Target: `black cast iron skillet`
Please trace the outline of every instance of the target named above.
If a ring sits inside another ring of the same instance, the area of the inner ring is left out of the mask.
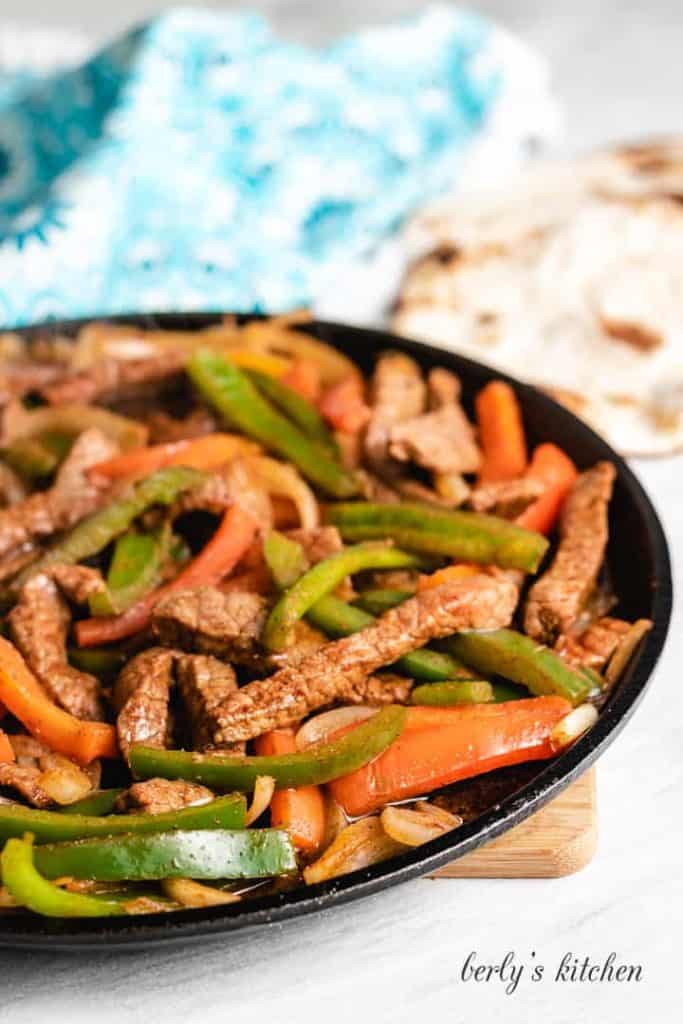
[[[509,380],[520,398],[530,446],[545,440],[560,444],[582,469],[603,458],[615,463],[618,474],[610,515],[609,568],[620,603],[617,613],[630,620],[647,616],[655,625],[607,704],[595,726],[562,756],[541,765],[528,783],[474,820],[447,835],[385,862],[332,881],[226,907],[103,920],[51,920],[23,914],[0,915],[0,946],[31,949],[74,950],[102,947],[132,947],[164,943],[185,943],[240,929],[277,922],[356,899],[433,870],[461,856],[517,824],[545,804],[585,771],[617,736],[643,696],[665,641],[671,613],[672,589],[669,554],[662,527],[646,493],[622,459],[585,424],[539,391],[465,358],[381,332],[316,321],[305,329],[348,354],[366,373],[371,370],[377,353],[389,347],[411,354],[425,370],[439,364],[456,372],[462,380],[466,404],[492,376]],[[167,314],[152,316],[120,316],[112,321],[173,329],[196,329],[217,321],[214,314]],[[29,328],[21,332],[27,337],[50,330],[70,334],[82,324],[73,321]]]

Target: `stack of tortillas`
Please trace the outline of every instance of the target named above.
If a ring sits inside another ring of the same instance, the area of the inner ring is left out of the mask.
[[[426,340],[479,360],[548,389],[626,454],[663,454],[683,449],[683,140],[679,140],[625,147],[568,163],[543,164],[497,191],[481,191],[444,200],[423,212],[409,228],[409,243],[428,253],[411,265],[404,279],[392,324],[397,333]]]

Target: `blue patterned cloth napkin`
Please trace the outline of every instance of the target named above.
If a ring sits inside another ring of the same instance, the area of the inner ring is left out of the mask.
[[[283,310],[310,303],[326,288],[343,289],[339,267],[372,251],[418,205],[452,183],[472,144],[512,111],[515,145],[536,131],[534,104],[546,87],[542,73],[527,74],[535,58],[520,42],[482,18],[451,7],[435,7],[399,24],[362,31],[324,50],[308,49],[277,37],[260,15],[179,9],[159,16],[74,67],[46,72],[0,67],[0,322],[8,327],[49,318],[136,311],[187,310]]]

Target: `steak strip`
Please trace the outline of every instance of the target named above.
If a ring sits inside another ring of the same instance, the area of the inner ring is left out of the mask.
[[[117,731],[120,749],[126,758],[131,746],[137,743],[158,747],[166,747],[171,723],[169,707],[170,690],[173,680],[173,666],[175,652],[165,648],[153,647],[139,654],[124,667],[115,684],[113,695],[114,706],[119,709],[117,721]]]
[[[608,507],[615,477],[615,467],[609,462],[601,462],[579,476],[565,502],[559,523],[560,541],[552,566],[530,589],[525,610],[524,623],[525,632],[541,642],[553,644],[559,634],[569,633],[595,585],[603,561],[608,538]]]
[[[267,617],[267,603],[263,597],[255,593],[235,591],[224,593],[213,586],[174,593],[158,602],[152,616],[152,630],[163,645],[215,656],[236,663],[250,665],[260,662],[259,640]]]
[[[211,656],[196,654],[178,655],[176,666],[176,677],[180,693],[190,724],[193,749],[203,750],[212,745],[213,735],[217,727],[216,710],[237,688],[236,674],[230,665]],[[239,743],[225,748],[237,753],[244,753],[244,744]]]
[[[178,377],[183,369],[185,358],[182,352],[165,352],[147,358],[119,360],[115,359],[100,360],[88,369],[66,375],[53,383],[48,383],[39,390],[49,404],[56,405],[74,402],[81,403],[103,403],[139,397],[152,393],[171,378]]]
[[[277,727],[290,725],[315,710],[340,698],[383,666],[392,663],[403,654],[419,648],[431,639],[445,636],[463,629],[489,629],[507,625],[511,620],[517,600],[517,587],[508,580],[478,576],[446,583],[417,595],[388,612],[369,627],[341,640],[327,644],[301,661],[283,668],[269,678],[248,684],[229,697],[217,711],[219,726],[213,740],[218,744],[251,738]]]
[[[186,807],[208,803],[214,799],[214,794],[204,786],[183,780],[170,780],[154,778],[141,782],[135,783],[126,791],[119,796],[116,802],[116,810],[124,812],[128,811],[157,814],[180,810]]]
[[[98,430],[94,428],[85,431],[79,436],[58,472],[54,485],[47,490],[33,494],[24,501],[0,511],[0,557],[13,549],[34,539],[47,537],[56,532],[68,529],[95,509],[100,503],[106,482],[90,480],[86,472],[90,467],[118,453],[118,448]]]
[[[86,720],[103,720],[104,712],[99,682],[94,676],[80,671],[68,664],[66,641],[71,619],[69,607],[59,592],[56,584],[48,573],[37,573],[22,588],[19,600],[8,617],[12,638],[32,671],[52,699],[75,717]]]

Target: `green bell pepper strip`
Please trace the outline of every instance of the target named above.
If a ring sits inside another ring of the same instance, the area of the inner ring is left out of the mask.
[[[26,481],[32,482],[48,476],[55,470],[59,462],[58,456],[39,438],[19,438],[0,452],[2,459]]]
[[[217,410],[231,425],[287,459],[301,470],[304,476],[324,491],[336,497],[350,497],[359,491],[359,484],[355,477],[322,450],[320,446],[274,408],[258,391],[245,374],[219,355],[201,349],[190,358],[187,369],[189,376],[205,400]]]
[[[124,903],[120,900],[67,892],[43,878],[34,865],[34,854],[32,837],[22,839],[12,838],[7,842],[0,856],[0,867],[3,883],[17,904],[43,916],[64,918],[118,916],[127,914]]]
[[[120,795],[126,791],[122,788],[114,788],[95,791],[83,798],[71,804],[56,809],[54,813],[76,815],[99,816],[111,814]]]
[[[303,548],[299,543],[288,538],[278,530],[271,530],[266,536],[263,543],[263,555],[272,577],[278,588],[283,589],[289,587],[302,576],[306,568],[306,558]]]
[[[180,877],[202,880],[265,878],[296,872],[297,866],[296,855],[287,831],[273,829],[245,829],[237,831],[217,830],[173,831],[85,840],[41,846],[35,850],[34,858],[37,869],[48,878],[71,877],[96,881],[148,881]]]
[[[362,767],[385,750],[401,733],[405,718],[405,708],[397,706],[389,706],[344,735],[299,752],[268,756],[234,756],[228,757],[182,751],[172,751],[138,745],[132,747],[129,753],[131,768],[137,777],[179,779],[200,782],[216,790],[231,790],[252,791],[257,777],[265,775],[274,778],[277,789],[326,783]]]
[[[382,569],[413,568],[419,564],[415,556],[385,544],[361,544],[339,551],[318,563],[302,576],[283,594],[270,613],[263,632],[263,643],[271,651],[282,651],[288,646],[292,628],[321,597],[335,589],[346,577],[365,570]]]
[[[83,671],[95,676],[102,681],[112,682],[128,659],[126,652],[120,648],[75,648],[68,649],[68,657],[69,663]]]
[[[132,833],[143,833],[170,830],[187,830],[244,827],[246,812],[245,798],[240,794],[232,793],[209,803],[187,807],[180,810],[153,815],[144,813],[98,816],[92,816],[69,813],[68,809],[58,812],[29,808],[17,805],[0,805],[0,840],[20,836],[29,831],[36,837],[36,843],[55,842]]]
[[[494,702],[499,703],[528,698],[528,689],[513,683],[498,680],[492,683]]]
[[[150,533],[126,532],[117,539],[107,576],[106,589],[92,594],[89,599],[91,615],[99,616],[120,615],[157,586],[161,579],[163,567],[169,551],[171,540],[170,524],[164,523],[160,528]]]
[[[447,641],[448,649],[457,657],[463,658],[474,668],[488,675],[495,674],[525,686],[531,693],[538,696],[554,694],[565,698],[575,705],[582,703],[592,688],[592,681],[584,674],[574,670],[553,652],[529,637],[510,629],[497,629],[483,632],[471,631],[461,632]]]
[[[478,680],[464,680],[460,681],[448,681],[426,684],[414,688],[411,695],[411,700],[413,704],[439,707],[466,704],[489,703],[494,701],[494,691],[490,682]]]
[[[323,446],[333,458],[338,458],[338,447],[324,420],[315,407],[295,391],[270,375],[254,370],[245,370],[245,374],[265,397],[291,420],[305,434]]]
[[[356,502],[330,504],[327,510],[327,521],[337,526],[345,540],[356,541],[390,537],[401,547],[430,554],[442,555],[466,561],[532,572],[536,571],[548,547],[549,541],[540,534],[525,530],[503,519],[473,512],[437,509],[420,503],[383,504]]]
[[[189,467],[174,466],[163,468],[136,484],[131,496],[117,499],[83,520],[59,541],[39,560],[28,568],[26,578],[52,564],[74,564],[99,553],[114,539],[130,527],[131,523],[151,506],[172,504],[179,495],[199,485],[205,478],[205,474]],[[18,577],[21,583],[25,582],[24,578]]]
[[[344,602],[329,594],[317,601],[308,612],[306,617],[309,622],[330,637],[340,638],[361,630],[372,624],[376,620],[373,616],[353,605]],[[393,667],[413,678],[431,682],[453,679],[481,678],[478,674],[448,654],[423,648],[400,657]]]
[[[382,588],[364,590],[353,602],[353,605],[375,616],[380,616],[415,595],[413,590]]]

